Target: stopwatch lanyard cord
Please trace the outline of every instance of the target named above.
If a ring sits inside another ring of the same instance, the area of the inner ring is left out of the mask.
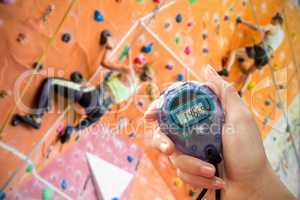
[[[213,164],[216,170],[215,175],[215,176],[219,176],[218,165],[222,160],[221,156],[215,151],[213,150],[210,155],[208,155],[209,160],[207,161],[212,164]],[[207,193],[208,189],[204,188],[201,192],[197,198],[197,200],[202,200],[206,193]],[[221,191],[219,188],[217,191],[216,189],[215,198],[217,200],[221,200]]]

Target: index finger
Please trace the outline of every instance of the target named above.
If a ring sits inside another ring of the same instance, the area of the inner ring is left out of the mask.
[[[152,102],[146,111],[145,110],[144,119],[148,122],[153,122],[157,120],[157,113],[159,109],[158,106],[159,108],[160,99],[156,99],[156,100]]]

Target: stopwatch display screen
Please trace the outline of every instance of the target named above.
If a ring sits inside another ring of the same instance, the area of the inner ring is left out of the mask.
[[[176,117],[181,126],[185,126],[189,125],[194,122],[194,119],[198,119],[200,118],[207,113],[208,110],[207,109],[203,104],[204,103],[200,102],[196,104],[185,110],[179,112],[175,114]]]

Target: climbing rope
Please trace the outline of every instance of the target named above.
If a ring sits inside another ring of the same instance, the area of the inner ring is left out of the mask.
[[[275,77],[275,74],[273,66],[271,62],[269,60],[268,63],[269,69],[270,67],[272,81],[276,91],[276,95],[279,101],[279,102],[283,103],[281,96],[279,92],[280,89],[277,83],[277,81]],[[300,165],[300,158],[298,154],[294,139],[291,132],[290,131],[286,131],[289,136],[291,139],[291,144],[295,154],[297,161],[299,167]],[[254,18],[258,27],[260,27],[260,25],[255,8],[252,0],[249,0],[250,6],[251,4],[251,9],[253,13]],[[285,121],[286,121],[287,127],[290,127],[290,124],[288,116],[288,111],[284,104],[283,104],[281,108],[282,109]],[[265,46],[264,48],[266,49]],[[285,18],[284,20],[286,20]],[[290,34],[289,32],[288,34]]]
[[[11,119],[17,108],[21,102],[22,99],[31,85],[34,77],[40,69],[44,60],[46,57],[48,53],[50,48],[53,44],[55,41],[57,35],[70,12],[73,6],[77,0],[72,0],[63,16],[53,34],[49,40],[47,45],[40,58],[38,59],[37,64],[34,69],[29,78],[29,79],[25,85],[24,89],[23,89],[19,98],[18,98],[16,103],[8,114],[3,124],[0,129],[0,138],[1,140],[1,136],[5,128],[8,126],[9,122]]]
[[[38,151],[40,146],[44,143],[49,136],[55,129],[64,118],[67,112],[72,108],[69,104],[65,109],[58,117],[46,132],[38,143],[34,145],[33,149],[32,150],[28,155],[29,158],[33,157],[37,151]],[[135,23],[129,30],[121,40],[119,43],[112,52],[110,56],[111,59],[114,55],[115,55],[122,44],[134,30],[137,27],[138,23]],[[22,162],[19,167],[15,170],[13,174],[10,178],[4,185],[2,188],[2,192],[3,191],[15,180],[17,176],[19,171],[24,168],[24,167],[26,163]],[[154,9],[150,14],[150,18],[152,18],[148,22],[150,24],[151,20],[154,19],[156,14],[164,8],[166,8],[170,5],[174,4],[177,0],[173,0],[169,2],[171,3],[162,4]],[[97,69],[93,76],[86,82],[89,83],[95,79],[102,69],[101,64]],[[66,18],[70,11],[73,5],[76,0],[73,0],[64,15],[64,17],[62,21],[59,26],[63,25],[63,20]],[[59,31],[58,27],[56,32],[58,32]],[[140,38],[141,34],[137,36]],[[146,17],[149,16],[148,14]],[[137,41],[137,38],[136,40],[133,41]],[[169,1],[164,1],[167,2]]]

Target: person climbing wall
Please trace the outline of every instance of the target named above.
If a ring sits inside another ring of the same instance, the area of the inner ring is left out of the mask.
[[[239,92],[240,96],[244,92],[251,78],[252,73],[254,73],[257,69],[261,70],[263,67],[269,63],[269,61],[274,53],[279,47],[284,40],[283,19],[282,15],[279,12],[271,18],[271,23],[265,26],[256,26],[249,23],[243,20],[239,16],[237,19],[237,24],[243,24],[250,28],[263,34],[263,37],[260,43],[245,47],[241,48],[231,51],[229,56],[225,60],[223,68],[218,72],[219,75],[224,76],[228,76],[231,69],[236,60],[240,63],[239,66],[242,72],[245,76],[245,79],[243,80],[243,84]],[[250,66],[246,64],[246,61],[250,59],[253,60],[253,64]]]
[[[112,104],[121,102],[131,97],[138,90],[138,79],[143,82],[147,82],[152,81],[152,71],[148,65],[138,66],[133,67],[130,50],[127,55],[127,64],[124,65],[116,63],[110,59],[112,51],[114,47],[114,40],[110,31],[105,30],[101,32],[99,44],[104,48],[104,52],[101,63],[104,68],[111,70],[106,76],[104,82],[94,87],[93,86],[89,87],[81,85],[78,81],[70,81],[57,77],[50,77],[45,79],[40,92],[37,107],[31,114],[23,115],[16,114],[12,121],[12,125],[17,125],[19,121],[36,129],[40,128],[43,115],[50,109],[53,94],[58,94],[67,98],[73,102],[77,103],[85,109],[86,114],[86,118],[81,121],[74,127],[67,126],[61,135],[61,143],[68,141],[73,130],[78,131],[83,129],[98,121],[109,109]]]

